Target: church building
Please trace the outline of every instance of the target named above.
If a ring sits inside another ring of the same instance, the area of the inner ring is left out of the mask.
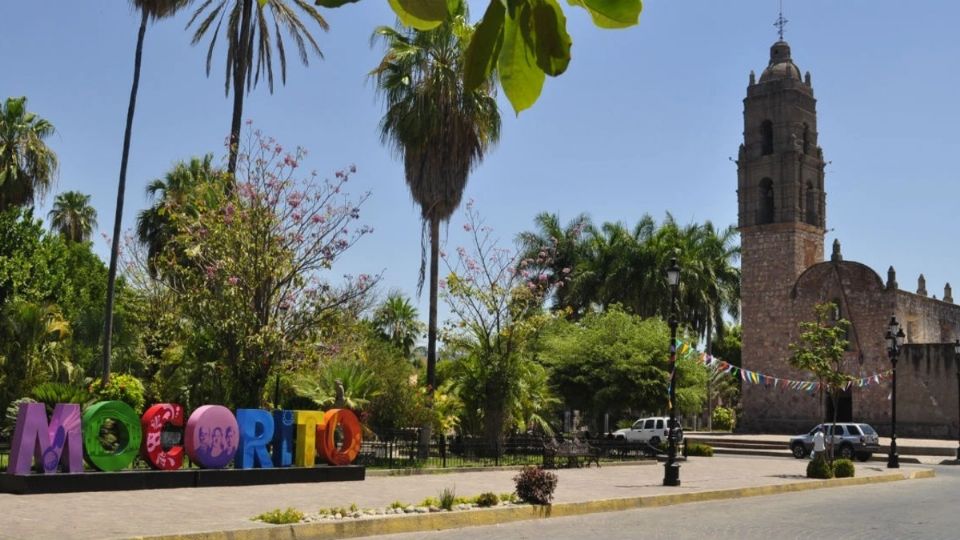
[[[838,420],[869,423],[882,434],[889,435],[891,416],[890,362],[884,337],[891,317],[898,320],[906,336],[897,367],[897,435],[921,437],[957,437],[960,372],[952,343],[960,336],[960,307],[954,303],[949,283],[945,285],[941,299],[929,295],[922,274],[914,292],[901,289],[891,266],[885,281],[867,265],[843,259],[839,242],[834,240],[829,260],[824,257],[827,210],[824,151],[818,144],[816,103],[810,72],[803,73],[793,61],[790,47],[782,38],[771,46],[769,63],[758,79],[751,71],[744,106],[744,129],[738,157],[738,216],[742,250],[741,265],[742,368],[772,376],[756,384],[743,383],[741,429],[748,432],[801,433],[832,414],[832,400],[823,392],[806,392],[775,385],[772,377],[810,381],[812,376],[789,367],[790,343],[798,342],[800,321],[813,321],[815,304],[829,301],[838,305],[838,316],[851,321],[845,371],[858,378],[887,373],[880,384],[854,385],[839,396]]]

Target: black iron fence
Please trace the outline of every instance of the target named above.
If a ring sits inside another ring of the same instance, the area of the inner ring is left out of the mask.
[[[492,443],[482,439],[455,437],[440,437],[431,440],[426,448],[422,447],[416,436],[382,440],[364,441],[356,463],[373,468],[402,469],[409,468],[457,468],[535,465],[539,466],[566,463],[553,460],[548,456],[563,456],[563,441],[537,437],[511,437],[502,442]],[[585,441],[589,446],[589,457],[596,457],[599,462],[632,461],[654,458],[662,449],[643,443],[609,439],[590,439]],[[557,452],[558,444],[562,450]]]

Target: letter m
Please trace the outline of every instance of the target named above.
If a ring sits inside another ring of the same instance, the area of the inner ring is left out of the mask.
[[[29,474],[34,458],[44,473],[56,473],[60,463],[64,462],[68,472],[77,473],[83,472],[83,455],[81,425],[81,413],[79,404],[57,404],[48,424],[44,403],[22,403],[18,412],[7,472],[11,474]]]

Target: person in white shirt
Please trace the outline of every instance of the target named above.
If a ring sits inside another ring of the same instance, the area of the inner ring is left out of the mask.
[[[813,441],[814,446],[811,455],[811,459],[815,459],[815,456],[825,451],[825,439],[822,427],[814,434]]]

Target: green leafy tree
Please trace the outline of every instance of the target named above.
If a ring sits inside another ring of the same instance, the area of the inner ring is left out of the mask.
[[[101,375],[104,381],[109,381],[114,317],[115,287],[121,230],[126,181],[126,174],[139,82],[144,41],[147,24],[150,19],[156,20],[172,16],[190,0],[130,0],[132,6],[140,11],[141,17],[135,54],[133,78],[127,112],[117,193],[117,199],[111,247],[111,254],[108,272],[107,293],[104,323],[103,350]]]
[[[299,148],[285,153],[277,142],[254,132],[243,147],[251,150],[239,156],[235,190],[227,190],[225,183],[203,184],[187,195],[186,210],[170,214],[175,235],[154,262],[162,282],[180,296],[184,314],[195,327],[194,333],[205,338],[229,382],[229,402],[238,406],[255,407],[261,404],[270,370],[297,359],[287,353],[309,345],[335,311],[364,309],[363,300],[378,279],[365,274],[349,279],[341,286],[333,286],[326,277],[340,255],[373,230],[365,226],[353,228],[367,195],[353,201],[342,192],[354,168],[337,172],[335,181],[318,181],[313,174],[303,178],[295,173],[306,152]]]
[[[198,215],[198,209],[188,206],[188,195],[201,186],[213,183],[224,183],[224,172],[212,165],[213,155],[208,154],[201,158],[195,157],[186,162],[177,163],[163,178],[156,179],[149,183],[146,189],[148,197],[153,200],[153,205],[138,214],[136,232],[137,239],[147,247],[146,260],[148,272],[153,276],[157,274],[152,261],[177,232],[172,225],[170,215],[174,213],[186,213],[194,216]]]
[[[414,200],[420,207],[425,229],[429,226],[430,252],[427,378],[428,393],[436,388],[436,356],[439,265],[439,229],[441,223],[448,220],[460,203],[469,174],[500,136],[500,117],[490,77],[471,91],[465,88],[462,77],[465,50],[472,34],[461,5],[457,15],[428,31],[401,31],[386,27],[379,27],[373,35],[385,40],[387,50],[380,64],[372,72],[378,91],[385,101],[386,111],[381,123],[381,137],[404,161],[405,179]],[[420,284],[422,288],[425,261],[421,261]]]
[[[540,340],[538,355],[549,368],[551,383],[568,407],[584,411],[598,427],[604,413],[633,418],[641,414],[663,411],[668,408],[669,360],[669,329],[662,320],[655,318],[642,319],[615,305],[604,312],[590,312],[579,321],[561,321],[552,323],[544,332]],[[678,362],[677,410],[683,414],[697,413],[703,405],[706,371],[702,365],[691,362]]]
[[[43,379],[43,358],[57,353],[53,348],[69,337],[70,327],[55,305],[48,304],[44,305],[21,300],[17,300],[6,305],[0,313],[0,328],[2,335],[0,348],[3,358],[3,384],[0,388],[0,408],[4,409],[11,401],[26,396],[28,390]]]
[[[280,28],[283,27],[294,40],[300,60],[306,67],[310,51],[322,58],[322,53],[315,39],[299,16],[298,9],[325,31],[329,25],[316,9],[303,0],[203,0],[187,24],[188,28],[196,23],[192,41],[194,46],[209,34],[210,38],[206,59],[206,74],[210,76],[213,54],[221,29],[225,21],[226,57],[225,95],[233,94],[233,108],[230,135],[230,146],[227,171],[232,175],[236,172],[238,151],[245,94],[251,92],[263,75],[272,94],[274,86],[272,39],[275,40],[281,83],[286,83],[286,50]]]
[[[397,291],[389,294],[382,304],[376,309],[373,319],[373,323],[385,338],[401,350],[406,357],[411,357],[416,340],[422,335],[424,325],[419,321],[417,309],[411,304],[409,299]]]
[[[789,361],[794,368],[809,372],[817,378],[822,388],[826,388],[833,405],[833,432],[836,432],[836,427],[839,396],[855,377],[844,372],[849,342],[847,338],[851,322],[838,316],[838,305],[829,302],[815,305],[815,320],[799,323],[800,332],[799,341],[790,344],[791,355]],[[829,437],[828,452],[832,462],[833,456],[833,437]]]
[[[471,202],[466,205],[467,222],[464,227],[472,234],[472,249],[458,248],[455,255],[442,257],[448,269],[443,296],[453,315],[444,336],[445,343],[460,352],[463,371],[459,394],[468,414],[478,414],[484,437],[490,445],[501,441],[507,429],[515,425],[523,425],[531,419],[529,413],[519,418],[518,411],[536,412],[523,405],[523,391],[528,391],[539,374],[529,364],[532,360],[532,344],[537,333],[553,316],[542,309],[544,298],[552,290],[545,275],[538,276],[527,273],[518,254],[497,245],[491,228],[486,226],[474,209]],[[547,401],[545,397],[533,399],[540,402]]]
[[[0,106],[0,212],[14,206],[31,205],[37,197],[42,198],[52,185],[58,166],[56,154],[47,145],[45,140],[55,132],[54,125],[26,109],[27,97],[9,97]]]
[[[499,79],[506,95],[517,113],[531,106],[540,95],[546,76],[558,76],[566,70],[569,63],[572,41],[566,30],[566,17],[557,0],[490,0],[482,19],[475,25],[475,37],[467,48],[462,73],[467,91],[483,87],[495,71],[499,72]],[[463,0],[389,0],[389,4],[403,24],[422,31],[432,30],[459,16],[463,9]],[[637,24],[642,7],[642,0],[568,0],[569,4],[581,7],[587,11],[596,25],[602,28],[626,28]],[[315,0],[318,6],[337,7],[359,0]]]
[[[51,223],[51,228],[56,231],[64,238],[72,242],[83,242],[88,241],[93,230],[97,225],[97,212],[90,204],[90,196],[76,191],[67,191],[56,196],[53,207],[48,215]]]

